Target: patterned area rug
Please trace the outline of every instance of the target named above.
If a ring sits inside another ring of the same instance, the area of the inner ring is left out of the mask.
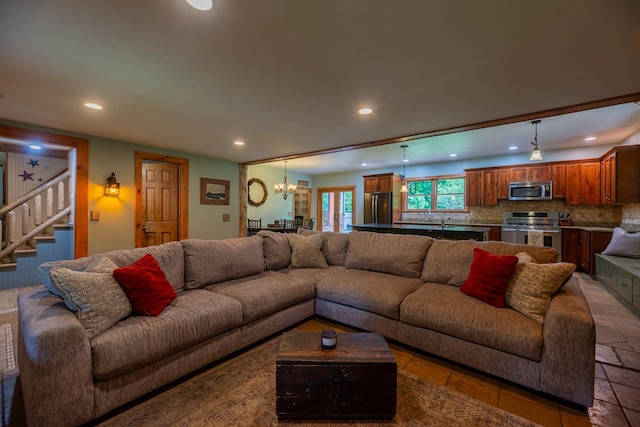
[[[275,360],[281,337],[276,337],[265,343],[196,375],[103,421],[99,426],[263,426],[308,426],[312,427],[333,426],[378,426],[382,425],[401,426],[537,426],[537,424],[446,388],[423,380],[405,371],[398,370],[397,415],[390,421],[349,422],[295,421],[278,421],[275,411]]]
[[[4,324],[0,326],[0,371],[3,371],[15,369],[17,367],[14,349],[12,328],[11,324]]]

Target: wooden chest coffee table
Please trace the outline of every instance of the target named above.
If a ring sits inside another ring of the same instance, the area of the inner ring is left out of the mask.
[[[292,331],[284,334],[276,361],[276,412],[279,418],[394,418],[396,411],[397,369],[395,359],[382,335],[377,333],[337,333],[337,349],[327,350],[321,348],[320,333]]]

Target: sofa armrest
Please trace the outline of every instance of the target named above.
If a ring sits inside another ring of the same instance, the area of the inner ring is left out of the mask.
[[[586,300],[574,276],[564,287],[562,292],[553,297],[544,318],[543,329],[543,346],[541,380],[541,384],[548,392],[580,403],[587,407],[593,404],[595,364],[595,324]]]
[[[86,333],[73,312],[67,309],[62,300],[42,287],[22,292],[18,298],[19,333],[18,352],[18,364],[28,426],[46,426],[78,425],[94,418],[94,393],[91,349]]]

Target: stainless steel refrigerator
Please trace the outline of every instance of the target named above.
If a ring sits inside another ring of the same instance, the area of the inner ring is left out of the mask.
[[[364,214],[364,223],[369,224],[393,224],[393,219],[392,212],[393,208],[392,203],[393,199],[392,196],[393,192],[374,192],[372,193],[365,193]]]

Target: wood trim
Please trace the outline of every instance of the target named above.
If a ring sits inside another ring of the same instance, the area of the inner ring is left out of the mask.
[[[88,203],[89,173],[89,140],[81,138],[41,131],[16,127],[3,124],[0,128],[0,137],[26,141],[34,141],[69,147],[76,150],[76,169],[75,174],[76,180],[74,218],[74,257],[77,258],[83,257],[88,255],[88,235],[89,213]],[[47,155],[45,151],[41,154]]]
[[[247,219],[248,197],[248,170],[247,166],[243,166],[241,165],[239,169],[239,236],[244,238],[247,234]]]
[[[640,92],[626,95],[549,109],[531,113],[516,115],[503,118],[445,128],[430,130],[419,133],[391,138],[314,151],[305,152],[287,156],[283,156],[247,162],[242,164],[248,166],[271,162],[289,160],[320,155],[354,150],[410,141],[424,138],[480,129],[555,116],[631,102],[636,102],[640,101]]]
[[[327,192],[342,192],[351,191],[353,196],[352,197],[352,224],[356,221],[357,215],[356,188],[355,184],[351,186],[321,187],[316,189],[316,219],[315,224],[316,230],[322,231],[322,193]]]
[[[142,235],[140,231],[142,224],[142,164],[144,160],[165,163],[172,163],[177,165],[179,170],[179,183],[178,236],[178,240],[182,240],[188,238],[188,209],[189,169],[189,160],[181,158],[154,153],[135,151],[135,228],[134,232],[135,236],[135,248],[142,247]]]

